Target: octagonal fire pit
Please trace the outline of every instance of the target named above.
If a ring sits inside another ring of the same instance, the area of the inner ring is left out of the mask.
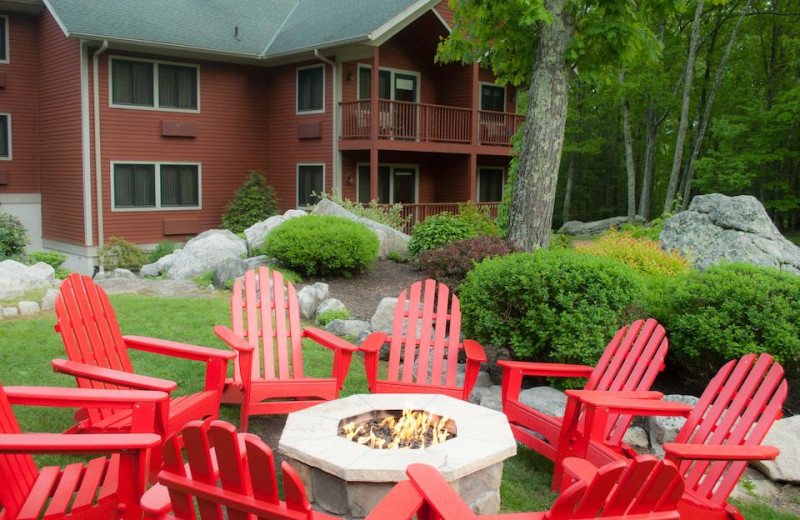
[[[436,468],[454,487],[477,514],[495,514],[500,507],[499,490],[502,474],[503,460],[516,454],[516,443],[503,413],[442,395],[418,394],[367,394],[354,396],[318,405],[289,415],[278,447],[303,479],[309,499],[319,508],[327,512],[352,518],[364,518],[397,482],[406,478],[405,469],[410,463],[426,463]],[[383,449],[394,440],[388,435],[381,442],[369,441],[370,426],[375,433],[371,437],[381,437],[380,431],[410,429],[408,421],[414,422],[416,427],[432,427],[424,440],[405,444],[418,446],[395,449]],[[420,412],[414,419],[402,418],[402,409]],[[368,440],[359,441],[365,434]]]

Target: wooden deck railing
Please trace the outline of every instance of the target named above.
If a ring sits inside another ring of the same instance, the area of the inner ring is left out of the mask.
[[[462,202],[454,202],[450,203],[428,203],[402,204],[402,210],[401,215],[405,223],[404,232],[410,234],[414,225],[434,215],[446,212],[453,214],[457,214],[461,205],[465,204]],[[482,208],[487,208],[491,218],[496,220],[499,202],[480,202],[476,204]],[[378,207],[388,207],[393,206],[390,204],[382,204]]]

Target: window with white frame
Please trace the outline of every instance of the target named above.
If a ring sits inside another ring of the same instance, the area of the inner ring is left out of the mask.
[[[505,87],[496,85],[486,83],[488,84],[481,84],[481,99],[480,106],[481,110],[501,112],[505,112]]]
[[[200,209],[200,165],[180,163],[112,163],[113,206],[115,210],[172,209]]]
[[[9,20],[8,16],[0,16],[0,63],[9,63]]]
[[[303,67],[297,69],[297,113],[319,113],[324,112],[324,84],[325,80],[324,65]]]
[[[496,167],[482,167],[478,169],[478,202],[498,202],[502,200],[502,196],[504,184],[504,169]]]
[[[324,192],[324,164],[299,164],[297,167],[297,203],[298,207],[306,207],[315,205],[320,200],[319,196]]]
[[[111,63],[111,101],[113,106],[124,107],[141,107],[171,110],[186,110],[193,111],[198,109],[198,66],[182,65],[150,61],[112,58]]]
[[[11,159],[11,118],[10,114],[0,114],[0,159]]]

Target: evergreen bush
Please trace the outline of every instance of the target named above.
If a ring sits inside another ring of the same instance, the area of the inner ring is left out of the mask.
[[[378,256],[380,244],[376,235],[363,224],[339,217],[331,216],[308,215],[307,217],[292,219],[279,225],[268,235],[264,245],[258,253],[277,259],[282,265],[299,272],[304,276],[322,276],[337,275],[347,277],[371,267]]]
[[[0,260],[11,258],[16,259],[20,258],[26,245],[30,242],[27,231],[18,218],[10,214],[4,212],[0,212]]]
[[[142,249],[121,237],[110,237],[98,251],[100,265],[106,271],[110,271],[119,268],[128,269],[137,273],[148,260],[148,256]]]
[[[252,171],[245,182],[236,192],[233,199],[228,204],[222,217],[222,224],[224,228],[236,233],[240,233],[254,224],[278,213],[278,207],[275,193],[272,187],[268,185],[266,177],[260,172]]]
[[[419,256],[419,264],[421,269],[425,271],[427,275],[451,287],[454,291],[458,291],[468,272],[472,270],[475,265],[488,258],[508,255],[518,250],[514,246],[506,242],[497,235],[483,236],[454,242],[437,249],[424,251]]]
[[[413,258],[417,258],[421,252],[435,249],[453,242],[478,236],[478,232],[471,223],[456,216],[448,213],[441,213],[430,217],[415,225],[408,246],[409,255]]]

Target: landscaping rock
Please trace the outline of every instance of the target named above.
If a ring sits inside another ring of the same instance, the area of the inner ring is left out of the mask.
[[[20,315],[24,316],[37,315],[40,311],[40,307],[38,303],[31,301],[19,301],[18,306]]]
[[[660,236],[663,248],[668,251],[677,249],[699,270],[724,262],[741,262],[777,268],[800,275],[800,248],[782,236],[772,222],[764,208],[756,198],[745,195],[730,197],[721,194],[697,195],[687,210],[674,215],[665,222]]]
[[[40,306],[41,310],[46,311],[54,309],[55,303],[56,298],[59,292],[57,289],[49,288],[42,299]]]
[[[393,325],[394,312],[399,298],[385,297],[379,303],[370,321],[371,325],[373,331],[380,331],[391,332]]]
[[[638,426],[630,426],[623,437],[623,441],[639,451],[648,450],[650,446],[647,432],[642,428]]]
[[[356,342],[354,343],[358,346],[360,346],[369,335],[372,331],[368,329],[363,331],[356,337]]]
[[[584,236],[597,235],[601,234],[609,229],[617,228],[628,222],[628,217],[624,216],[620,216],[592,222],[572,221],[566,222],[558,231],[558,233],[577,236]],[[642,216],[637,216],[635,220],[638,222],[644,222]]]
[[[320,303],[315,312],[315,317],[319,318],[318,317],[324,313],[328,311],[335,310],[346,310],[346,306],[340,300],[333,298],[328,298]]]
[[[27,292],[38,289],[43,289],[49,287],[54,280],[54,271],[52,267],[45,263],[38,263],[33,266],[28,266],[13,260],[5,260],[0,263],[0,300],[13,300],[22,296]]]
[[[296,209],[290,209],[285,212],[283,216],[284,219],[288,220],[293,218],[306,216],[309,214],[305,211]]]
[[[209,230],[190,240],[181,251],[177,253],[172,266],[167,273],[167,278],[174,280],[179,279],[188,280],[212,270],[227,259],[244,257],[247,253],[247,243],[228,230]]]
[[[394,229],[389,226],[373,221],[369,219],[357,216],[329,199],[322,199],[313,209],[312,214],[323,215],[331,215],[346,218],[364,224],[376,233],[379,239],[386,241],[381,243],[380,251],[388,253],[394,251],[404,256],[407,256],[407,249],[410,236]],[[385,260],[385,255],[380,258]],[[377,232],[383,232],[383,236]]]
[[[245,230],[244,233],[247,240],[247,243],[251,250],[262,247],[269,233],[275,228],[287,220],[284,216],[276,215],[255,224]]]
[[[492,380],[489,374],[484,371],[480,371],[476,380],[476,382],[473,388],[489,388],[493,385]]]
[[[765,499],[775,497],[780,494],[780,488],[758,471],[752,468],[747,468],[732,492],[731,491],[730,498],[749,500],[753,500],[754,498]]]
[[[520,402],[546,415],[557,417],[562,417],[566,406],[567,396],[560,390],[547,386],[540,386],[522,390],[519,397]]]
[[[260,266],[268,265],[269,259],[265,254],[258,256],[244,259],[240,258],[230,258],[224,261],[215,267],[212,282],[215,288],[224,290],[226,282],[234,280],[242,276],[248,271],[256,268]]]
[[[308,320],[312,319],[315,315],[318,306],[329,297],[329,287],[326,283],[317,282],[315,284],[303,287],[301,290],[297,292],[297,296],[300,312],[302,318]]]
[[[122,268],[118,268],[111,271],[102,273],[98,273],[94,278],[95,281],[110,279],[138,279],[138,276],[131,271],[127,269]]]
[[[650,441],[653,450],[658,456],[662,457],[664,453],[662,446],[664,443],[673,442],[682,427],[687,420],[682,417],[676,417],[660,416],[658,417],[649,417],[649,429]],[[693,406],[700,400],[696,397],[687,395],[670,394],[664,396],[662,400],[687,404]]]
[[[143,266],[140,270],[140,275],[143,277],[157,277],[161,274],[161,270],[156,262],[151,264],[147,264]]]
[[[476,397],[477,403],[481,406],[498,411],[502,411],[502,385],[495,385],[488,388],[474,388],[472,395]],[[470,401],[472,401],[472,397],[471,395]]]
[[[800,415],[779,420],[774,423],[761,444],[774,446],[780,449],[780,454],[775,461],[758,461],[753,464],[773,481],[789,482],[796,485],[800,483],[800,437],[798,433],[800,429]]]
[[[369,322],[360,320],[343,320],[337,319],[331,321],[325,326],[325,330],[339,336],[351,336],[357,338],[363,333],[369,331]]]
[[[3,318],[11,318],[15,317],[19,315],[19,311],[17,307],[3,307],[1,311],[0,312],[1,313]]]

